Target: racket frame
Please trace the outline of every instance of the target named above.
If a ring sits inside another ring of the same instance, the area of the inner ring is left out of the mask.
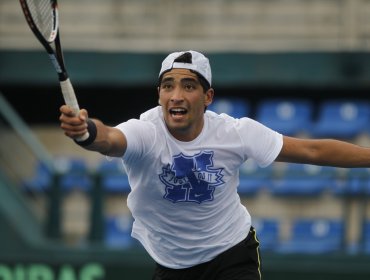
[[[53,28],[49,37],[47,40],[40,31],[33,19],[28,6],[27,0],[19,0],[24,14],[27,22],[30,28],[39,41],[43,46],[47,52],[52,63],[59,77],[59,81],[64,81],[68,79],[68,74],[65,66],[63,52],[60,41],[59,28],[59,20],[58,5],[56,0],[50,0],[52,10],[53,24]],[[54,43],[55,47],[55,50],[51,47],[50,43]]]
[[[52,20],[53,18],[52,30],[48,39],[46,39],[39,29],[32,17],[27,0],[20,0],[21,7],[27,22],[30,28],[36,37],[43,46],[47,53],[58,75],[59,80],[64,100],[67,105],[70,106],[76,116],[78,115],[80,110],[76,96],[73,87],[71,83],[65,66],[63,52],[61,45],[59,31],[59,16],[57,0],[50,0],[50,4],[52,9]],[[89,136],[88,132],[81,137],[76,140],[80,141],[86,140]],[[54,50],[51,45],[53,42],[56,50]]]

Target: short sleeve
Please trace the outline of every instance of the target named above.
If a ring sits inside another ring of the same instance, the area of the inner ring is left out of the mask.
[[[123,132],[126,137],[127,141],[127,148],[123,158],[126,161],[131,161],[136,160],[142,157],[146,154],[152,149],[155,142],[156,132],[154,125],[152,123],[135,119],[132,119],[120,124],[115,127]]]
[[[240,118],[236,124],[236,128],[240,137],[245,148],[245,152],[246,156],[252,158],[257,162],[260,167],[265,167],[271,164],[276,158],[280,152],[282,148],[283,142],[283,136],[279,133],[271,129],[256,121],[249,118]]]

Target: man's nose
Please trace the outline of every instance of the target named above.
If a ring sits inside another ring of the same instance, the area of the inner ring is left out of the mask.
[[[176,87],[173,92],[172,96],[171,97],[171,101],[176,102],[182,101],[183,99],[183,93],[180,87]]]

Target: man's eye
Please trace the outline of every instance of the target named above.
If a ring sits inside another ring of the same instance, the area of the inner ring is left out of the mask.
[[[185,87],[186,90],[191,90],[195,89],[195,86],[192,84],[186,84]]]
[[[164,89],[169,89],[173,86],[170,84],[162,84],[161,88],[162,87]]]

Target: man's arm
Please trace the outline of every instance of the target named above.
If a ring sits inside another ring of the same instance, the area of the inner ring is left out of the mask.
[[[83,147],[88,150],[98,152],[110,156],[115,157],[119,157],[123,156],[126,150],[127,146],[127,141],[125,136],[119,129],[105,125],[104,123],[96,119],[88,119],[92,121],[96,128],[96,136],[91,144],[85,145]],[[88,112],[84,109],[81,110],[79,116],[74,116],[73,112],[70,107],[63,105],[60,109],[61,114],[59,119],[61,123],[61,127],[64,131],[65,135],[75,140],[85,134],[88,130],[88,126],[87,122],[88,118]]]
[[[277,161],[285,162],[304,163],[318,165],[340,167],[348,168],[355,167],[370,167],[370,149],[346,142],[332,139],[302,139],[284,136],[283,139],[283,146],[281,151],[276,160]]]

